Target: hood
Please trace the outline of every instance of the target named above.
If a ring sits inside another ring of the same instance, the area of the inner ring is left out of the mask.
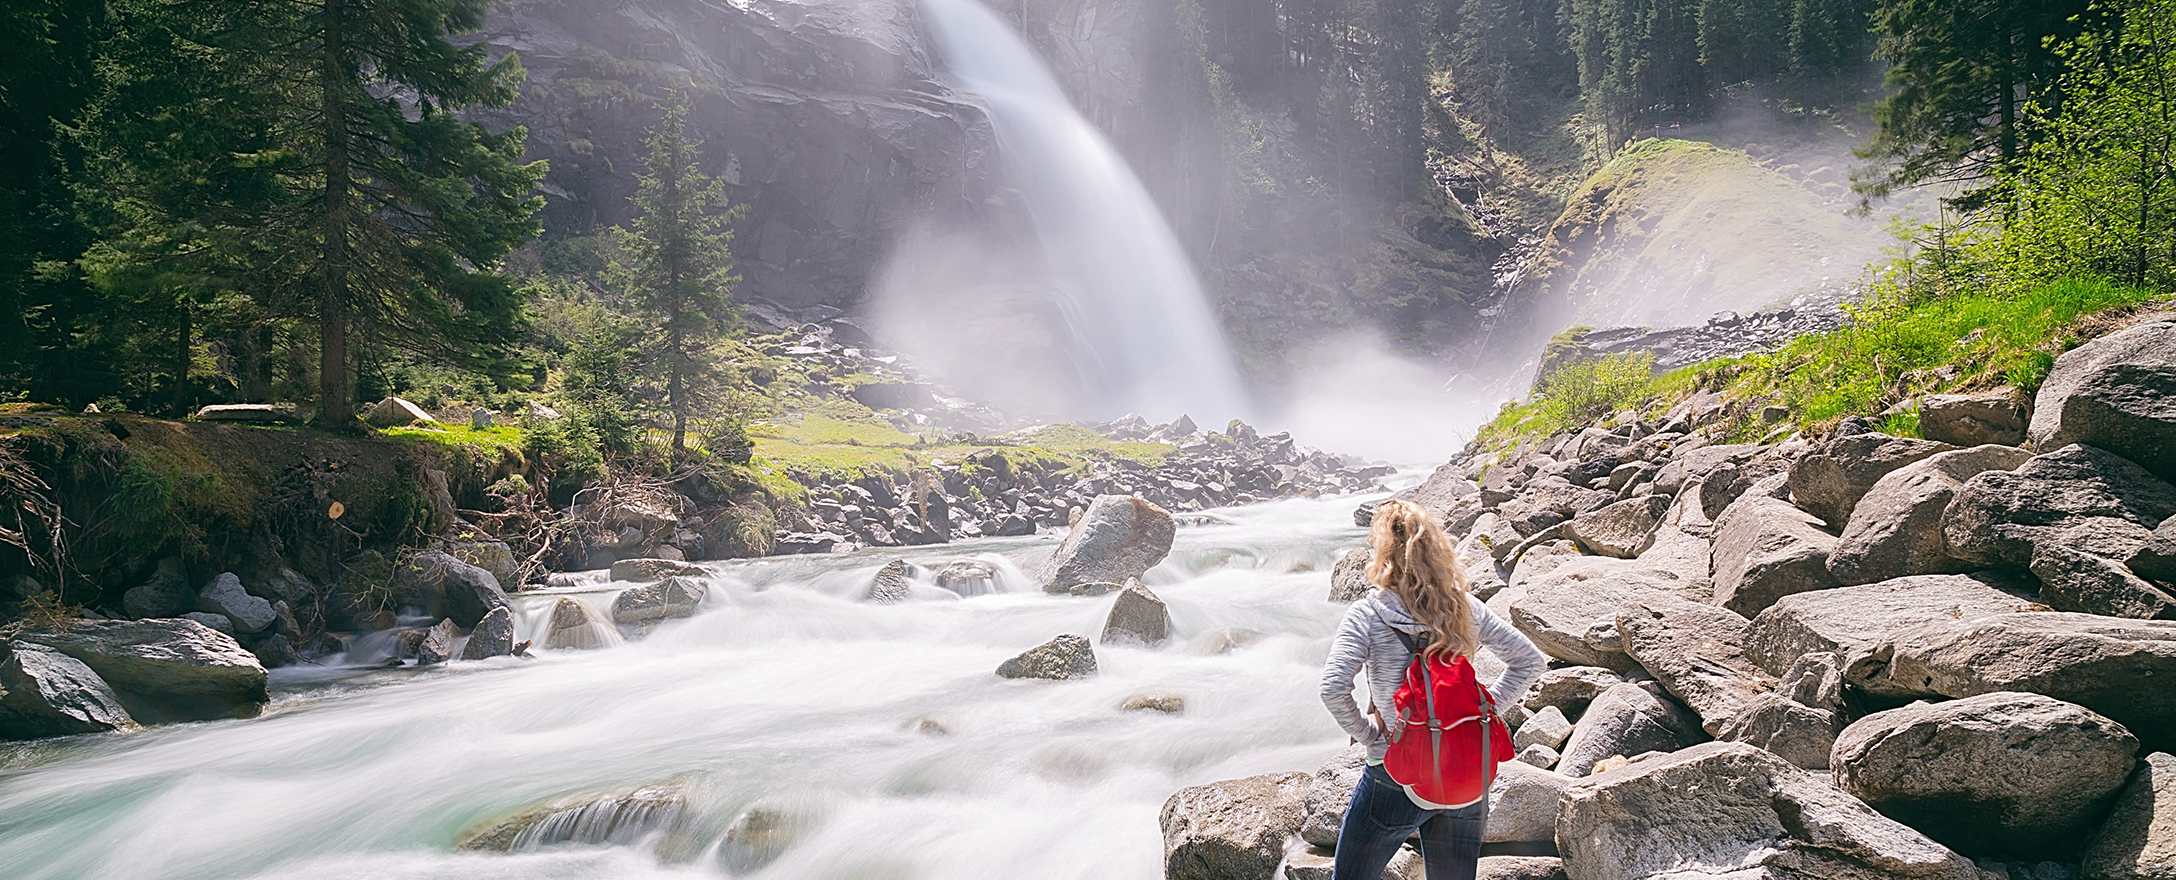
[[[1417,635],[1427,632],[1427,628],[1415,620],[1403,606],[1397,596],[1384,589],[1378,588],[1371,590],[1362,601],[1369,602],[1379,618],[1385,623],[1395,629],[1413,635]]]

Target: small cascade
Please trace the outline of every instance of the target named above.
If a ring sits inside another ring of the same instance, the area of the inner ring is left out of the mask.
[[[515,606],[516,639],[530,641],[534,647],[546,650],[592,649],[613,647],[626,641],[612,619],[612,602],[615,592],[594,592],[526,595],[516,599]]]
[[[551,812],[523,828],[514,837],[511,850],[518,852],[565,844],[592,845],[632,843],[649,834],[671,828],[684,814],[686,806],[685,792],[678,786],[661,785],[646,787],[624,795],[602,798]]]

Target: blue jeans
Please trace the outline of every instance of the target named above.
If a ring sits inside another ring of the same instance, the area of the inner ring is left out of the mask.
[[[1369,764],[1356,787],[1341,827],[1334,857],[1333,880],[1379,880],[1401,844],[1418,832],[1426,880],[1474,880],[1484,832],[1481,804],[1450,810],[1430,810],[1418,807],[1380,765]]]

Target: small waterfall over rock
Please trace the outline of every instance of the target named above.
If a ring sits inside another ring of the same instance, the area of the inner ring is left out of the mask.
[[[1056,306],[1064,313],[1075,350],[1070,354],[1094,409],[1115,415],[1129,410],[1168,417],[1184,413],[1218,420],[1250,412],[1228,345],[1190,263],[1151,197],[1117,152],[1075,108],[1034,52],[1010,27],[975,0],[919,0],[947,67],[964,89],[980,96],[989,112],[1012,183],[1022,193],[1049,263],[1059,274]]]

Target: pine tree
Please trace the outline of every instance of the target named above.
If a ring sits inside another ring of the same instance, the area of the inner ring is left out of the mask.
[[[739,280],[731,250],[732,224],[743,212],[727,206],[721,182],[699,168],[700,142],[687,131],[687,96],[675,91],[661,104],[661,119],[644,140],[647,152],[632,201],[636,212],[632,225],[615,231],[608,275],[612,286],[645,323],[643,362],[663,383],[664,406],[671,425],[671,451],[677,456],[685,452],[690,421],[720,405],[726,380],[710,350],[732,329],[737,318],[729,295]]]

